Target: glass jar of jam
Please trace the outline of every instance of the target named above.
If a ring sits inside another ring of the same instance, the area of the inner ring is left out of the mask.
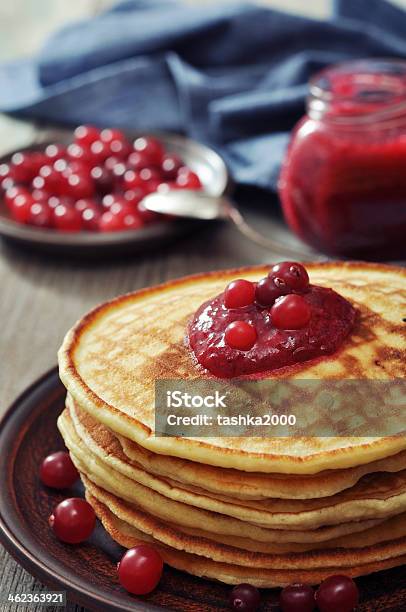
[[[349,62],[325,69],[311,80],[306,116],[295,127],[280,176],[279,191],[285,218],[292,230],[308,243],[322,251],[336,255],[369,259],[406,259],[406,61],[374,60]]]

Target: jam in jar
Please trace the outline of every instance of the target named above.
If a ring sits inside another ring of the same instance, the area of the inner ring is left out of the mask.
[[[317,249],[336,255],[369,259],[401,259],[406,257],[406,61],[390,60],[364,60],[348,62],[328,68],[317,74],[311,81],[306,115],[295,128],[280,175],[279,192],[285,217],[291,229],[305,241]]]

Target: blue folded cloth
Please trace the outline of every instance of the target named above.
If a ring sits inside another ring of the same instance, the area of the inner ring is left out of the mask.
[[[330,20],[320,20],[305,18],[246,3],[216,3],[203,6],[182,4],[173,0],[127,0],[98,16],[66,27],[51,37],[37,57],[0,65],[0,110],[24,117],[66,124],[88,123],[138,129],[143,131],[166,130],[185,133],[216,148],[225,158],[235,179],[239,183],[274,189],[291,128],[303,113],[308,77],[326,65],[348,59],[373,56],[406,57],[406,12],[383,0],[337,0]]]

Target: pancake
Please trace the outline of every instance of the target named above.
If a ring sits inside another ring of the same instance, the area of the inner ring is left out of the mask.
[[[156,476],[164,478],[169,482],[205,490],[212,493],[237,499],[263,499],[274,497],[285,499],[314,499],[332,495],[352,486],[366,474],[375,472],[398,472],[406,467],[406,451],[385,459],[345,470],[328,470],[312,476],[293,476],[289,475],[253,473],[209,466],[174,457],[152,453],[134,442],[116,434],[125,455],[130,462]],[[92,440],[99,441],[101,445],[109,444],[112,433],[102,424],[98,422],[88,413],[80,409],[68,394],[67,404],[77,431],[91,448]]]
[[[283,587],[293,583],[299,583],[318,584],[330,575],[340,573],[331,568],[308,570],[272,570],[256,569],[217,563],[204,557],[179,551],[163,545],[115,516],[108,508],[88,491],[86,491],[86,498],[95,510],[96,514],[111,537],[124,547],[129,548],[146,542],[152,544],[161,555],[164,561],[175,568],[193,575],[233,585],[233,584],[248,583],[261,588]],[[406,563],[406,555],[400,557],[363,565],[357,565],[346,569],[346,574],[355,577],[372,573]]]
[[[92,448],[78,436],[66,412],[58,422],[66,443],[75,461],[80,460],[81,471],[94,482],[118,497],[138,505],[148,512],[166,521],[172,521],[172,516],[180,516],[183,524],[198,528],[207,521],[211,524],[216,524],[216,530],[222,533],[220,524],[233,521],[235,532],[245,523],[265,528],[288,529],[316,529],[322,526],[373,519],[382,519],[406,511],[406,470],[395,475],[379,474],[368,476],[366,482],[360,481],[354,488],[325,499],[309,500],[269,500],[253,502],[228,502],[169,485],[163,481],[127,464],[118,443],[111,436],[108,445],[104,448],[93,443]]]
[[[244,567],[260,569],[312,569],[332,567],[343,568],[364,564],[377,562],[406,555],[405,520],[398,529],[393,529],[395,537],[384,541],[380,541],[376,533],[369,536],[372,543],[351,548],[341,548],[321,549],[280,554],[271,554],[249,551],[218,542],[210,538],[194,536],[181,531],[145,513],[135,506],[127,503],[97,486],[82,474],[82,478],[87,492],[100,501],[118,518],[158,541],[177,550],[206,557],[220,563],[227,563]],[[386,537],[391,538],[392,525],[388,525],[386,532]],[[370,530],[384,530],[381,525]]]
[[[255,281],[268,273],[268,268],[258,267],[248,269],[204,274],[179,280],[124,296],[98,307],[80,321],[67,335],[59,353],[60,375],[69,392],[80,407],[118,434],[155,453],[186,459],[203,464],[254,472],[294,474],[316,474],[325,470],[353,468],[389,457],[406,450],[406,435],[388,435],[377,437],[331,437],[271,438],[225,437],[219,438],[154,437],[154,384],[157,379],[172,379],[193,380],[208,377],[195,367],[184,341],[187,322],[201,303],[221,292],[227,283],[239,276]],[[354,304],[360,314],[355,329],[337,353],[321,360],[307,361],[288,373],[274,372],[267,378],[316,379],[341,379],[350,378],[383,379],[404,378],[406,367],[405,311],[406,291],[405,287],[406,269],[375,264],[326,262],[306,265],[312,283],[332,288]],[[391,419],[390,406],[382,412],[385,423]]]

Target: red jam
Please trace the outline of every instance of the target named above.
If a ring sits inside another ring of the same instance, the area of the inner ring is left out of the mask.
[[[310,285],[299,296],[296,291],[292,291],[287,295],[292,298],[296,296],[300,301],[305,302],[310,311],[310,317],[305,325],[296,329],[281,329],[273,320],[272,310],[277,307],[281,310],[286,298],[282,295],[276,299],[273,307],[264,307],[256,302],[240,308],[227,308],[225,303],[226,291],[201,305],[197,311],[189,327],[189,344],[198,363],[217,377],[228,378],[267,372],[333,353],[338,349],[352,329],[356,314],[355,310],[348,301],[331,289]],[[230,328],[230,324],[237,321],[245,323],[256,330],[256,338],[254,344],[241,345],[240,349],[235,348],[235,343],[227,341],[227,332]],[[286,311],[284,320],[292,321],[292,311]],[[303,309],[298,311],[298,319],[303,323]]]
[[[307,115],[301,120],[295,129],[280,176],[279,191],[285,217],[292,230],[310,245],[328,253],[367,259],[402,258],[406,256],[406,61],[370,60],[346,63],[321,72],[311,81]]]

